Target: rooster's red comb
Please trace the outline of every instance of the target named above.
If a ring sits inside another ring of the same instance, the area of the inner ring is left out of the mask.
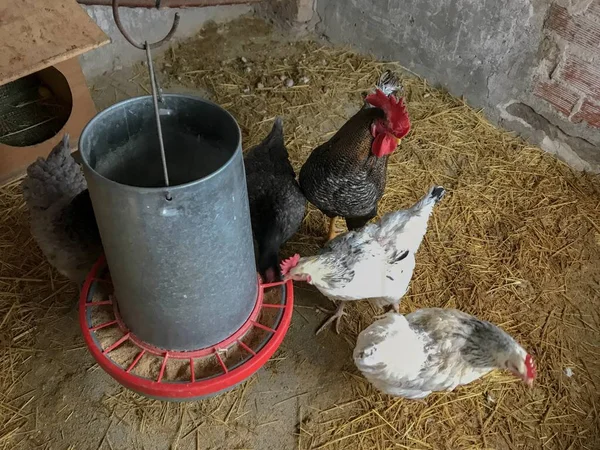
[[[280,267],[281,271],[284,276],[288,274],[290,270],[298,264],[300,258],[300,254],[295,254],[289,258],[282,261],[280,265]]]
[[[398,99],[392,94],[388,96],[382,91],[376,88],[376,92],[367,96],[365,101],[371,105],[384,111],[389,127],[397,139],[402,139],[410,130],[411,125],[408,113],[402,97]]]
[[[527,377],[532,380],[536,377],[537,374],[535,362],[530,354],[527,354],[526,359],[525,357],[525,362],[527,373]]]

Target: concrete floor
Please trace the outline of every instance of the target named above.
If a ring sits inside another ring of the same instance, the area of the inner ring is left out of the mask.
[[[315,293],[301,288],[297,290],[294,319],[283,345],[271,361],[244,385],[231,392],[212,399],[185,404],[169,404],[143,399],[124,390],[95,364],[82,343],[75,309],[39,335],[40,356],[25,377],[23,385],[24,392],[37,390],[38,401],[34,419],[36,432],[28,436],[12,448],[19,449],[43,448],[56,449],[197,449],[297,449],[297,428],[301,422],[310,419],[311,411],[344,402],[350,395],[350,391],[344,388],[345,371],[353,371],[350,345],[332,332],[325,332],[316,337],[312,335],[325,316],[315,312]]]

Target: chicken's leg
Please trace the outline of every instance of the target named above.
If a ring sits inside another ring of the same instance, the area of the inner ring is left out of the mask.
[[[384,318],[389,312],[394,311],[399,314],[400,313],[399,306],[400,301],[396,302],[398,303],[392,303],[390,308],[384,308],[384,313],[376,316],[374,316],[373,320],[378,320]]]
[[[335,216],[330,218],[329,229],[327,240],[327,242],[331,240],[337,236],[335,225],[336,225],[336,218]]]
[[[344,308],[344,302],[342,301],[337,308],[334,314],[329,318],[327,320],[317,331],[316,334],[318,334],[329,325],[334,321],[336,322],[335,327],[336,333],[340,334],[339,333],[339,323],[341,318],[345,315],[346,315],[343,310]]]

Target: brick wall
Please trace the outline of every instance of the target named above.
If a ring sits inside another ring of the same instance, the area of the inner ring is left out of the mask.
[[[600,128],[600,0],[571,0],[570,7],[563,6],[557,2],[550,6],[544,28],[545,35],[559,50],[556,55],[545,60],[535,79],[533,91],[534,95],[544,100],[560,115],[573,123],[581,123],[593,128]]]

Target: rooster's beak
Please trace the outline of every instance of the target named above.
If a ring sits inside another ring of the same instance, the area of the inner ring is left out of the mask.
[[[397,146],[398,144],[399,146],[402,140],[400,138],[396,138],[397,142]]]

